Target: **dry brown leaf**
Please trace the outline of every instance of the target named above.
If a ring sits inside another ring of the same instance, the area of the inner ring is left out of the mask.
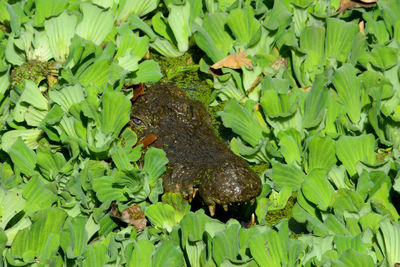
[[[49,86],[49,88],[53,88],[56,83],[58,82],[58,78],[52,75],[48,75],[47,77],[47,81]]]
[[[258,75],[256,79],[254,81],[250,87],[246,92],[246,95],[250,94],[260,82],[261,81],[263,76],[262,75]]]
[[[221,60],[212,65],[211,68],[215,69],[219,69],[223,67],[225,67],[235,69],[240,69],[243,65],[247,68],[252,69],[253,67],[251,59],[246,58],[246,51],[240,49],[236,54],[233,54],[229,55]]]
[[[144,57],[144,59],[150,59],[150,52],[148,49]]]
[[[135,101],[139,96],[144,94],[144,89],[145,85],[142,83],[141,83],[136,87],[134,88],[133,93],[134,93],[132,99],[132,101]]]
[[[137,232],[141,232],[145,229],[147,222],[147,221],[143,212],[140,206],[135,203],[123,211],[121,213],[118,209],[117,205],[114,201],[110,207],[110,216],[117,218],[122,221],[130,225],[134,226]]]
[[[360,29],[360,33],[364,35],[365,35],[365,25],[364,21],[360,21],[359,25],[358,23]]]
[[[312,87],[310,86],[305,86],[307,87],[303,87],[299,88],[306,92],[310,90],[311,90]]]
[[[286,68],[288,68],[288,63],[286,59],[284,58],[278,58],[278,59],[274,61],[271,65],[271,68],[276,71],[280,69],[281,67]]]
[[[375,4],[378,0],[341,0],[339,9],[336,11],[344,13],[347,9],[351,9],[360,7],[364,7],[366,8],[374,6]]]
[[[137,144],[138,145],[143,144],[143,149],[150,145],[151,144],[156,141],[157,137],[156,135],[152,134],[149,135],[140,140]]]

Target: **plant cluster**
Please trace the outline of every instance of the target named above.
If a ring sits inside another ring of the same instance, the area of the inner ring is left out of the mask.
[[[0,208],[0,266],[379,266],[394,266],[400,262],[400,231],[398,205],[400,186],[400,7],[398,0],[379,0],[376,5],[348,4],[353,1],[327,0],[91,0],[22,0],[0,2]],[[126,84],[151,83],[159,81],[162,76],[158,63],[148,57],[148,50],[169,57],[180,56],[196,45],[203,53],[198,66],[208,76],[214,87],[209,104],[224,106],[219,115],[225,127],[230,128],[235,135],[230,141],[231,150],[253,164],[268,164],[272,167],[262,174],[263,190],[255,203],[256,225],[246,229],[235,218],[223,223],[206,215],[203,209],[191,213],[189,203],[175,194],[162,194],[162,176],[168,162],[165,152],[156,148],[144,149],[133,130],[126,126],[130,119],[131,102],[134,92],[126,88]],[[271,228],[266,221],[269,213],[284,208],[289,199],[295,199],[291,218],[282,220]],[[292,220],[304,224],[305,232],[295,239],[290,237]]]

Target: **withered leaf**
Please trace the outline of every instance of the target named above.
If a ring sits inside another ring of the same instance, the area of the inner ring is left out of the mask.
[[[223,67],[225,67],[235,69],[240,69],[243,65],[247,68],[252,69],[253,67],[251,59],[246,58],[246,51],[240,49],[238,50],[240,51],[235,54],[231,54],[212,65],[211,68],[215,69],[219,69]]]
[[[135,203],[128,207],[128,208],[121,212],[118,209],[117,205],[114,201],[110,207],[110,216],[117,218],[122,221],[130,225],[134,226],[137,232],[141,232],[145,229],[147,222],[147,221],[143,212],[140,206]]]
[[[145,85],[142,83],[140,83],[140,84],[135,87],[134,86],[133,92],[133,96],[131,100],[134,101],[139,97],[139,96],[144,94],[144,89]]]
[[[360,29],[360,33],[364,35],[365,35],[365,24],[363,20],[362,21],[361,20],[359,24],[358,24]]]
[[[56,77],[52,75],[48,75],[47,78],[48,83],[49,87],[49,88],[53,88],[54,86],[58,81],[57,77]]]
[[[375,4],[378,0],[341,0],[339,9],[336,11],[344,13],[347,9],[351,9],[355,8],[362,7],[368,8],[374,6]]]
[[[260,82],[261,81],[263,76],[262,75],[258,75],[256,79],[254,81],[250,87],[246,92],[247,95],[251,93]]]
[[[278,58],[278,59],[274,61],[271,65],[271,68],[276,71],[280,69],[281,68],[286,68],[287,70],[288,66],[288,63],[286,59],[284,58]]]
[[[151,144],[156,141],[157,137],[156,135],[152,134],[149,135],[140,140],[137,144],[138,145],[143,144],[143,148],[145,148]]]

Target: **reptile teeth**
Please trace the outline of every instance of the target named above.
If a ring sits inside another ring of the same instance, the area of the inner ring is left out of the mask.
[[[197,194],[198,188],[194,188],[194,189],[193,193],[192,198],[195,198],[196,194]]]
[[[222,206],[225,212],[229,211],[228,210],[228,206],[229,205],[226,204],[222,205]]]
[[[255,224],[255,215],[256,214],[252,213],[250,222],[247,224],[247,228],[249,228]]]
[[[212,217],[214,217],[215,213],[215,203],[214,205],[210,205],[208,206],[211,218]]]

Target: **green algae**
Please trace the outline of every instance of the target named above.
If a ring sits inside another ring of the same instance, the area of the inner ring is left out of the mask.
[[[296,202],[295,200],[294,193],[288,200],[284,208],[279,210],[269,211],[268,212],[265,219],[266,219],[266,221],[271,227],[282,220],[283,219],[292,217],[292,211],[293,207]]]
[[[173,58],[168,58],[164,56],[157,54],[153,54],[151,57],[159,63],[164,78],[160,81],[165,83],[172,84],[185,90],[190,98],[198,100],[202,102],[208,108],[208,104],[212,89],[212,81],[204,74],[199,72],[198,69],[199,69],[198,65],[194,63],[194,59],[192,55],[199,51],[189,50],[188,52],[179,57]]]
[[[18,85],[22,85],[24,80],[32,80],[37,86],[43,80],[51,76],[57,76],[58,72],[56,68],[56,62],[43,62],[36,60],[31,60],[13,69],[11,73],[11,82]]]
[[[266,170],[270,168],[270,164],[265,162],[258,164],[251,164],[249,165],[252,170],[259,176],[261,176]]]
[[[218,112],[223,110],[225,105],[224,103],[211,107],[209,103],[213,87],[211,77],[206,74],[199,71],[199,65],[195,63],[201,51],[194,49],[192,49],[180,57],[170,58],[154,53],[151,57],[159,63],[162,73],[164,78],[160,82],[174,85],[185,90],[188,96],[192,99],[202,102],[209,114],[211,115],[212,123],[217,134],[222,140],[228,140],[232,135],[232,131],[229,129],[224,127],[221,120],[217,114]]]

